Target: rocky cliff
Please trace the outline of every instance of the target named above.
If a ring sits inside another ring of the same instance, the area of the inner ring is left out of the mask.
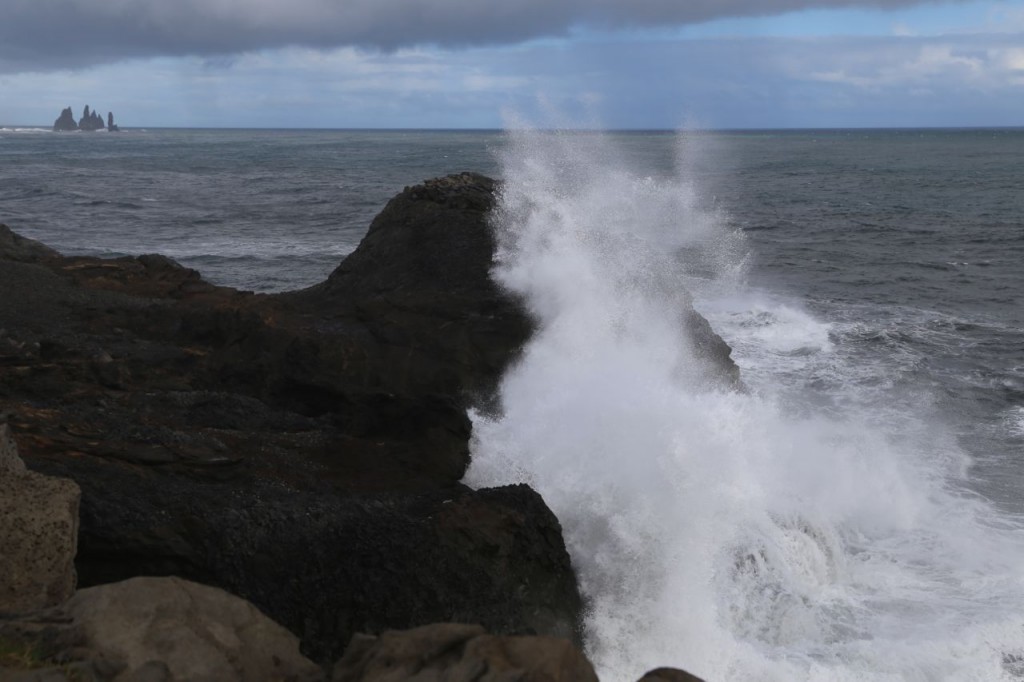
[[[497,287],[488,276],[495,246],[486,217],[494,203],[494,181],[464,173],[407,188],[384,207],[361,244],[324,283],[303,291],[267,297],[210,285],[195,272],[157,255],[111,260],[66,256],[0,227],[0,407],[30,469],[72,479],[82,490],[77,566],[80,585],[98,585],[140,576],[179,576],[240,594],[301,638],[304,652],[323,662],[335,659],[354,632],[413,627],[439,621],[476,622],[499,634],[537,633],[579,639],[581,600],[557,520],[537,494],[524,485],[474,491],[459,483],[469,459],[467,406],[491,399],[499,377],[532,333],[532,322],[519,303]],[[726,382],[737,374],[727,347],[705,323],[687,327]]]

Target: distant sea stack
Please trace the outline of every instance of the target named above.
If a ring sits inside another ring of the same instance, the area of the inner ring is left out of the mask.
[[[108,112],[106,125],[97,110],[90,111],[90,107],[86,105],[83,111],[83,116],[76,123],[71,107],[64,109],[54,123],[53,131],[60,132],[80,130],[85,131],[93,131],[105,128],[112,132],[120,131],[114,121],[112,112]]]
[[[74,118],[71,107],[68,107],[62,111],[55,123],[52,129],[56,132],[67,131],[73,131],[79,129],[78,125]]]

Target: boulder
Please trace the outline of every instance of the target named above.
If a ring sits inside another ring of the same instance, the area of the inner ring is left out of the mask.
[[[442,622],[402,632],[388,631],[377,637],[358,635],[354,637],[343,657],[334,667],[331,682],[395,682],[414,679],[424,682],[504,682],[511,680],[526,682],[598,682],[591,665],[584,655],[567,640],[553,637],[501,636],[490,635],[480,626]]]
[[[140,675],[149,667],[151,676],[156,677],[156,671],[166,671],[162,678],[168,682],[265,682],[315,680],[322,676],[320,668],[300,654],[298,639],[251,604],[222,590],[171,577],[161,578],[140,577],[118,583],[83,589],[73,596],[63,610],[71,618],[82,639],[82,646],[94,652],[94,656],[117,660],[125,666],[124,675]]]
[[[74,482],[26,471],[6,424],[0,424],[0,612],[25,612],[57,604],[71,596],[76,584],[74,562],[77,544],[80,490]]]
[[[62,606],[16,619],[0,618],[0,681],[49,682],[81,681],[103,682],[316,682],[326,678],[321,668],[300,654],[298,639],[247,602],[218,589],[175,578],[145,577],[81,590]]]

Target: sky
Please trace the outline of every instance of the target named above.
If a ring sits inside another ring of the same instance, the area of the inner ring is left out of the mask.
[[[544,126],[641,129],[967,126],[1024,126],[1024,1],[943,0],[301,0],[5,0],[0,11],[0,125],[50,125],[64,107],[72,105],[77,117],[86,103],[129,127],[407,128],[499,128],[519,122]]]

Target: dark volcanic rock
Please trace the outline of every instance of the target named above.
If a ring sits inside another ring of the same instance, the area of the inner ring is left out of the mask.
[[[103,117],[95,110],[90,111],[90,107],[86,105],[80,120],[76,123],[71,107],[62,110],[60,117],[56,120],[53,128],[54,132],[74,131],[78,130],[87,131],[93,131],[106,128],[113,132],[120,129],[113,121],[113,114],[108,112],[107,122],[105,124]]]
[[[495,246],[487,218],[494,201],[494,181],[466,173],[408,188],[388,203],[357,250],[322,284],[303,291],[267,297],[210,285],[195,272],[159,255],[111,260],[64,256],[0,227],[0,404],[29,468],[74,479],[82,489],[78,574],[83,586],[143,575],[177,575],[224,588],[245,598],[303,638],[304,649],[323,661],[335,655],[355,631],[373,632],[450,620],[481,623],[497,634],[529,633],[577,636],[581,602],[557,521],[535,493],[523,486],[473,492],[459,483],[469,461],[467,405],[486,399],[533,329],[522,305],[497,287],[489,276]],[[688,327],[697,347],[728,377],[735,375],[728,348],[692,309]]]
[[[219,586],[241,595],[302,636],[307,651],[324,658],[336,653],[352,633],[455,619],[484,623],[497,633],[575,634],[581,602],[557,522],[537,495],[525,487],[473,492],[458,483],[468,463],[469,423],[465,413],[469,394],[493,382],[527,331],[524,317],[512,317],[513,344],[503,312],[515,310],[487,280],[491,246],[485,218],[491,194],[462,183],[447,203],[402,194],[374,226],[374,239],[383,249],[389,232],[407,250],[418,223],[429,229],[456,226],[431,237],[448,241],[429,258],[458,258],[440,271],[476,277],[462,285],[430,282],[436,274],[420,255],[391,251],[389,268],[410,291],[397,299],[381,279],[359,285],[352,274],[338,275],[318,289],[281,296],[257,296],[207,284],[196,273],[158,255],[116,259],[68,258],[0,227],[0,287],[6,295],[0,314],[0,412],[6,412],[29,467],[72,477],[83,489],[78,569],[82,586],[142,575],[176,575]],[[366,246],[354,262],[372,270],[377,253]],[[499,337],[497,349],[486,348],[489,339]],[[471,199],[457,199],[460,186]]]
[[[95,111],[91,111],[87,104],[84,109],[83,115],[78,124],[79,129],[85,131],[93,131],[101,129],[105,127],[102,117]]]
[[[78,130],[79,126],[75,120],[71,107],[67,107],[66,109],[62,110],[61,114],[55,121],[53,128],[54,132],[73,131]]]
[[[638,682],[704,682],[702,679],[680,669],[663,667],[652,670],[646,673]]]
[[[357,249],[321,284],[288,297],[303,309],[317,311],[323,324],[342,316],[359,319],[371,332],[378,351],[389,359],[385,376],[375,378],[388,384],[479,399],[493,392],[507,364],[514,359],[532,331],[532,325],[519,302],[498,287],[490,277],[495,244],[486,216],[494,204],[495,181],[481,175],[466,173],[433,180],[405,190],[389,202],[373,223]]]
[[[354,632],[402,628],[444,620],[480,622],[496,632],[554,634],[578,640],[579,597],[557,520],[534,491],[524,486],[473,491],[459,486],[448,490],[409,494],[347,495],[293,490],[273,481],[254,480],[244,487],[232,482],[200,484],[185,478],[147,474],[130,468],[108,469],[102,480],[78,459],[61,464],[47,463],[40,468],[84,481],[78,568],[80,584],[101,584],[137,575],[174,575],[221,587],[251,601],[277,621],[302,636],[304,652],[321,661],[334,659]]]
[[[448,393],[468,393],[478,403],[491,398],[506,367],[515,359],[535,327],[521,301],[497,285],[490,277],[496,244],[487,220],[495,201],[495,181],[479,174],[464,173],[431,180],[403,191],[377,216],[359,247],[322,284],[288,296],[301,307],[319,311],[333,310],[363,320],[393,362],[388,383]],[[713,381],[733,388],[740,385],[739,370],[731,358],[731,349],[692,306],[681,311],[680,327]]]
[[[6,225],[0,224],[0,258],[11,261],[27,263],[35,263],[60,257],[59,253],[37,241],[25,238],[11,231]]]

